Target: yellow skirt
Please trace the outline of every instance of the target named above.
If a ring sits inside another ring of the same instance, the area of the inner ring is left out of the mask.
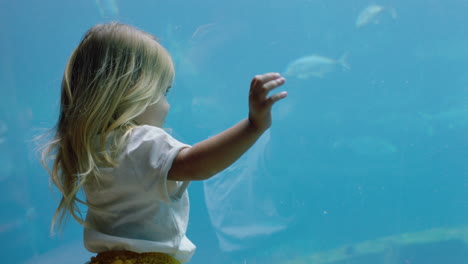
[[[110,251],[98,253],[96,257],[92,257],[90,262],[87,264],[181,264],[178,260],[166,254],[162,253],[154,252],[139,253],[123,250],[118,251]]]

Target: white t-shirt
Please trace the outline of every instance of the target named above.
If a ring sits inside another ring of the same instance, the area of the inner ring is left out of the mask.
[[[169,255],[184,263],[190,260],[196,248],[186,236],[189,213],[189,199],[187,189],[189,182],[168,181],[167,175],[174,159],[181,149],[189,146],[176,140],[160,128],[146,125],[134,128],[129,137],[127,145],[118,158],[119,164],[116,168],[100,168],[101,175],[99,183],[84,187],[87,201],[91,206],[87,211],[86,222],[92,227],[84,229],[84,245],[90,251],[96,253],[111,250],[128,250],[140,253],[145,252],[161,252]]]

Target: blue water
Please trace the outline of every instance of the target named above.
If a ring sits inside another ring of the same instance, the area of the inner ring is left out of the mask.
[[[378,263],[389,264],[412,263],[468,263],[468,18],[466,14],[468,2],[459,0],[365,1],[264,0],[260,1],[149,1],[97,1],[17,0],[0,2],[0,187],[2,212],[0,216],[0,251],[3,263],[83,263],[92,255],[82,247],[82,228],[71,220],[61,236],[49,237],[49,224],[58,200],[57,192],[49,191],[47,175],[34,155],[32,137],[55,125],[59,104],[60,82],[66,61],[86,30],[97,23],[115,20],[134,25],[157,36],[175,60],[177,76],[169,97],[172,109],[166,122],[174,137],[188,144],[194,144],[229,127],[248,115],[247,98],[250,80],[256,74],[273,71],[285,73],[290,63],[299,58],[314,54],[337,60],[345,53],[349,71],[338,65],[324,77],[304,79],[290,76],[282,88],[290,94],[273,108],[273,126],[249,152],[229,169],[207,182],[195,182],[190,185],[191,210],[188,237],[199,247],[191,263]],[[358,29],[355,24],[357,17],[371,2],[386,8],[367,24]],[[383,246],[371,251],[365,242]]]

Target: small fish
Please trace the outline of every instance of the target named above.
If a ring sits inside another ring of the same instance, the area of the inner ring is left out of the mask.
[[[117,1],[118,0],[96,0],[96,4],[100,14],[103,18],[115,17],[114,18],[119,16],[120,10],[119,12],[119,7]]]
[[[420,112],[419,114],[427,125],[428,126],[427,130],[427,134],[431,136],[435,133],[436,130],[445,129],[462,129],[468,126],[468,106],[460,106],[462,107],[451,108],[441,112],[431,114]]]
[[[0,119],[0,144],[4,143],[5,141],[4,133],[5,134],[7,132],[8,128],[5,123],[3,123]]]
[[[313,77],[323,78],[327,74],[334,71],[339,65],[346,70],[349,70],[350,68],[346,61],[347,53],[346,53],[337,60],[318,55],[314,55],[302,57],[293,61],[288,65],[285,73],[283,74],[286,76],[293,76],[303,80]]]
[[[335,141],[332,145],[332,149],[337,150],[341,149],[344,150],[349,150],[355,154],[359,156],[366,157],[390,157],[394,155],[398,152],[398,147],[388,140],[381,138],[369,136],[361,136],[357,137]]]
[[[198,27],[197,28],[193,33],[191,37],[191,40],[195,40],[200,39],[204,37],[210,33],[217,25],[216,23],[208,23],[210,24],[205,24]]]
[[[370,23],[378,23],[378,15],[385,11],[388,11],[393,19],[397,19],[397,15],[396,12],[394,8],[386,7],[379,5],[375,5],[373,4],[368,6],[360,12],[356,21],[356,28],[360,28]]]

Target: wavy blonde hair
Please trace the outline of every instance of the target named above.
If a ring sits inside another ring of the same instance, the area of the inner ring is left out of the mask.
[[[147,106],[156,103],[165,93],[174,78],[174,68],[171,57],[154,36],[128,25],[117,23],[97,25],[88,30],[78,46],[73,52],[66,66],[61,86],[61,95],[60,114],[56,127],[52,130],[53,138],[42,147],[42,163],[49,173],[51,180],[63,195],[52,220],[51,233],[56,226],[60,230],[69,212],[80,224],[85,225],[78,203],[89,205],[77,197],[78,192],[86,184],[99,182],[99,167],[117,166],[117,156],[122,149],[131,130],[138,125],[135,118],[143,112]],[[52,160],[51,168],[47,165],[48,160]]]

